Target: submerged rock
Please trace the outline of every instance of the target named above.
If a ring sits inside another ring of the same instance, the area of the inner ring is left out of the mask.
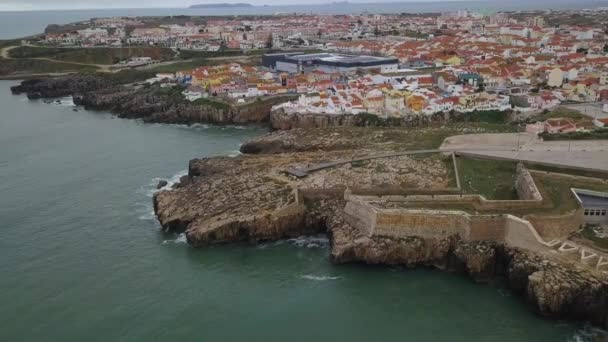
[[[168,181],[164,180],[160,180],[158,183],[156,188],[159,189],[161,189],[168,185]]]

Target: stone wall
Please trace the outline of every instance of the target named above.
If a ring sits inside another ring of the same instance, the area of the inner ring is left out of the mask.
[[[518,196],[520,200],[527,200],[542,201],[542,196],[535,183],[529,171],[524,167],[522,163],[519,163],[517,169],[517,175],[515,183],[515,188],[517,192]]]
[[[472,215],[470,218],[470,222],[469,233],[465,240],[466,241],[501,241],[504,239],[505,231],[505,215],[488,215],[480,216]]]
[[[370,205],[364,202],[356,201],[349,201],[346,205],[344,209],[344,218],[345,222],[352,226],[356,228],[362,233],[366,236],[371,236],[376,226],[376,210]]]
[[[519,209],[538,207],[542,205],[542,200],[486,200],[483,196],[479,195],[445,194],[422,194],[400,195],[376,196],[363,196],[355,195],[353,191],[353,194],[345,194],[346,199],[360,200],[372,202],[429,202],[451,204],[467,204],[472,206],[477,210],[496,210]]]
[[[579,230],[584,224],[584,218],[583,214],[584,210],[581,208],[562,215],[526,215],[524,219],[528,220],[535,228],[538,233],[545,239],[561,238]]]
[[[539,235],[530,222],[511,215],[506,215],[505,222],[505,229],[504,242],[509,246],[532,250],[537,250],[540,246],[548,246]]]
[[[510,215],[472,215],[459,211],[436,210],[400,209],[381,209],[360,201],[348,201],[344,211],[345,221],[369,237],[374,236],[411,237],[418,237],[428,239],[443,239],[458,235],[464,242],[487,241],[505,242],[511,247],[515,247],[533,250],[546,247],[548,245],[529,221]]]
[[[413,236],[427,238],[445,238],[451,236],[458,235],[464,238],[468,235],[470,217],[465,212],[450,211],[410,210],[381,210],[376,212],[376,224],[372,234],[396,236],[400,237]]]

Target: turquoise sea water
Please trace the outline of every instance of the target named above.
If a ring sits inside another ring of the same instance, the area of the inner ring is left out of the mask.
[[[74,110],[67,98],[60,104],[50,104],[10,95],[9,88],[14,82],[0,81],[0,274],[0,341],[392,341],[581,341],[592,330],[578,324],[543,320],[534,315],[525,304],[502,286],[475,285],[467,278],[429,270],[408,270],[357,265],[334,266],[328,262],[327,240],[323,237],[306,238],[259,245],[234,245],[195,249],[188,247],[183,237],[162,233],[152,214],[151,197],[157,178],[178,178],[192,157],[235,154],[240,142],[264,131],[259,128],[155,125],[113,118],[110,114]]]

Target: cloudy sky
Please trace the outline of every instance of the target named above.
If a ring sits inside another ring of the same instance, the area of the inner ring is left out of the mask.
[[[304,1],[300,0],[108,0],[104,1],[96,0],[24,0],[20,1],[16,0],[0,0],[0,11],[25,10],[71,9],[94,8],[147,8],[158,7],[173,8],[186,7],[193,4],[206,3],[244,2],[259,5],[267,4],[271,5],[284,4],[301,4],[326,3],[331,2],[326,0],[308,0]],[[349,2],[362,2],[371,3],[376,2],[380,3],[393,2],[422,2],[439,1],[437,0],[352,0]]]

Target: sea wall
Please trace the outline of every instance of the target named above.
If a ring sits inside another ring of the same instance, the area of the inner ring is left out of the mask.
[[[510,215],[472,215],[461,211],[447,210],[393,209],[378,208],[371,203],[349,200],[344,210],[344,221],[361,232],[366,236],[388,236],[397,238],[416,237],[427,239],[446,239],[456,236],[464,242],[486,241],[493,242],[505,242],[511,247],[515,247],[533,250],[548,246],[529,221]]]
[[[375,218],[371,220],[376,223],[372,230],[373,234],[388,236],[402,237],[415,236],[423,238],[445,238],[456,235],[466,239],[470,226],[470,217],[464,213],[447,211],[411,210],[392,210],[376,210],[374,213]]]

